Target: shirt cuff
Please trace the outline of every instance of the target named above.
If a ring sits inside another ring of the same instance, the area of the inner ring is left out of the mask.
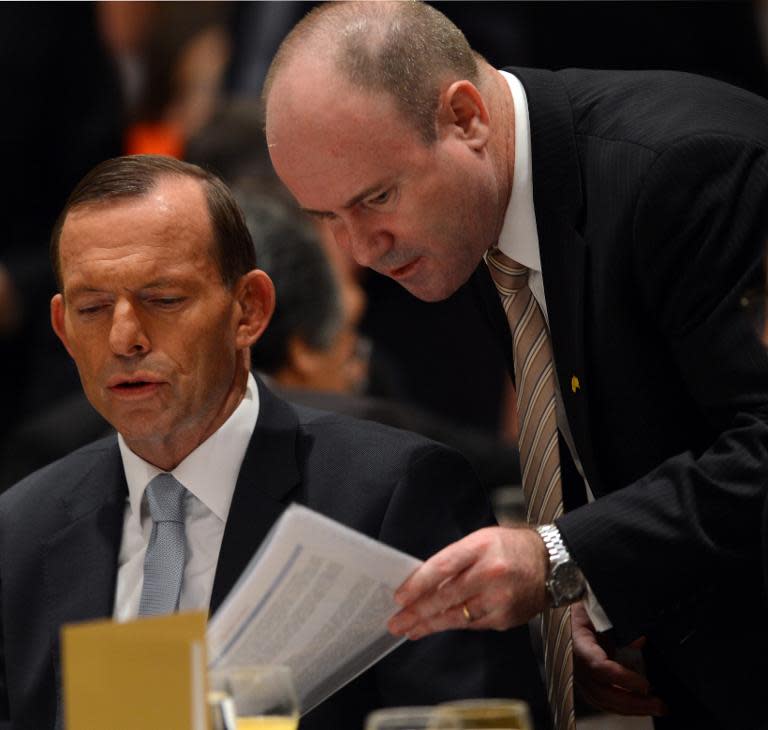
[[[588,615],[596,631],[600,633],[610,630],[614,627],[599,603],[587,580],[586,585],[586,592],[582,600]]]

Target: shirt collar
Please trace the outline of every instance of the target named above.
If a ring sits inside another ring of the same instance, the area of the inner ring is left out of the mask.
[[[515,131],[514,138],[514,161],[513,180],[511,193],[498,243],[498,247],[503,253],[533,272],[541,272],[539,245],[533,201],[530,124],[526,93],[522,83],[513,75],[505,71],[499,71],[508,84],[513,98]]]
[[[245,395],[235,410],[219,429],[193,451],[170,473],[221,520],[226,522],[239,471],[258,418],[259,410],[259,393],[254,377],[249,373]],[[118,441],[128,488],[130,509],[134,518],[140,520],[142,499],[147,485],[161,470],[141,458],[129,448],[122,436],[118,433]]]

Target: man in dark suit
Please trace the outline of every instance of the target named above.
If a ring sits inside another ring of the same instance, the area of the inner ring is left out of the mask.
[[[279,514],[295,500],[398,548],[426,558],[435,549],[492,520],[489,507],[464,459],[445,447],[412,434],[286,404],[249,375],[249,348],[265,330],[274,308],[275,292],[267,275],[255,268],[254,248],[239,210],[223,183],[199,168],[167,158],[138,156],[106,161],[89,173],[73,192],[54,232],[51,246],[60,288],[51,305],[52,326],[76,362],[86,395],[119,434],[85,447],[26,478],[0,497],[0,728],[42,730],[61,726],[59,631],[64,623],[109,616],[124,619],[155,612],[144,591],[156,572],[172,569],[154,589],[165,593],[174,585],[169,609],[217,609]],[[308,728],[361,727],[366,713],[381,705],[422,703],[457,697],[511,694],[542,708],[543,690],[525,635],[509,636],[501,647],[490,633],[473,638],[458,633],[401,648],[310,713],[302,723]],[[171,489],[180,495],[183,559],[168,567],[154,557],[163,536],[153,527],[154,503],[165,499]],[[180,568],[175,584],[170,572]]]
[[[265,86],[268,144],[275,169],[303,207],[327,224],[360,263],[392,277],[422,300],[440,300],[468,283],[512,361],[511,325],[525,331],[524,318],[508,322],[482,257],[490,255],[505,276],[525,275],[527,300],[554,357],[542,357],[542,380],[552,380],[550,407],[532,429],[557,414],[552,436],[559,455],[544,502],[562,489],[561,509],[538,528],[481,530],[432,557],[395,594],[405,609],[389,623],[392,631],[414,639],[451,628],[503,629],[521,624],[540,611],[571,605],[575,682],[588,702],[619,713],[659,715],[658,727],[766,727],[762,690],[768,681],[768,644],[760,586],[760,508],[766,493],[768,457],[768,360],[740,303],[740,293],[759,274],[768,216],[768,103],[746,92],[699,77],[675,73],[513,69],[498,71],[473,54],[457,28],[421,2],[328,4],[296,26],[277,54]],[[648,675],[621,665],[606,647],[643,642]],[[551,666],[564,694],[552,693],[553,708],[569,691],[566,651],[561,666]],[[573,727],[572,710],[565,710],[557,726]],[[559,636],[557,651],[568,644],[565,618]],[[507,303],[519,290],[501,281]],[[529,368],[514,373],[521,388]]]

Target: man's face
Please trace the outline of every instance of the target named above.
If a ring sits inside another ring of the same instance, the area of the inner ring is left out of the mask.
[[[388,95],[358,92],[337,79],[333,88],[310,75],[285,73],[279,76],[270,92],[267,116],[267,139],[274,168],[302,207],[329,226],[339,245],[348,250],[358,263],[393,278],[421,300],[436,301],[449,296],[468,279],[487,248],[494,243],[499,203],[495,176],[486,150],[470,143],[463,129],[452,121],[449,111],[439,116],[438,141],[426,145],[412,124],[404,118]]]
[[[67,216],[60,239],[60,258],[63,292],[52,299],[52,325],[77,364],[84,390],[91,403],[125,438],[135,451],[143,444],[184,443],[190,450],[218,428],[234,406],[236,377],[244,356],[237,339],[239,308],[234,294],[225,287],[213,255],[212,232],[203,188],[196,180],[166,176],[144,197],[118,200],[75,209]]]

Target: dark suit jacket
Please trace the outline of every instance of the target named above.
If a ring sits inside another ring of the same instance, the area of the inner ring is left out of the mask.
[[[763,259],[768,229],[768,102],[747,92],[707,79],[681,73],[511,69],[524,84],[530,109],[534,200],[547,305],[559,385],[578,453],[596,501],[583,507],[584,489],[566,448],[561,447],[567,512],[557,524],[612,623],[619,642],[649,636],[649,671],[674,709],[680,700],[680,717],[706,716],[706,727],[768,727],[763,695],[768,683],[768,645],[760,582],[760,515],[768,481],[768,359],[740,302],[740,293],[752,279],[763,281]],[[469,283],[511,355],[509,330],[484,266]]]
[[[465,533],[492,522],[488,501],[464,459],[445,447],[412,434],[348,418],[288,405],[261,386],[259,419],[241,469],[228,518],[213,587],[211,610],[215,612],[277,517],[291,501],[299,502],[399,549],[424,558]],[[112,436],[84,448],[28,477],[0,497],[0,728],[10,715],[12,730],[44,730],[54,728],[59,678],[59,628],[65,623],[112,615],[117,563],[127,491],[117,440]],[[453,697],[494,695],[526,697],[540,713],[545,701],[525,629],[501,636],[488,632],[453,632],[403,646],[310,713],[301,723],[306,730],[360,729],[366,713],[379,706],[429,703]]]

